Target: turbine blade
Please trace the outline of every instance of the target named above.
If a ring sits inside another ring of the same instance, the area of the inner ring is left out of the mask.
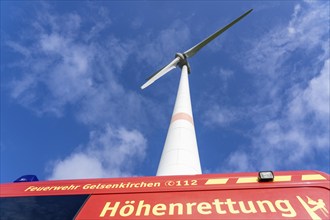
[[[171,70],[174,69],[180,60],[179,56],[178,58],[177,56],[174,60],[164,67],[149,77],[147,78],[147,82],[144,83],[141,87],[141,89],[144,89],[150,85],[158,79],[164,75]]]
[[[250,9],[250,10],[246,12],[236,19],[224,27],[220,29],[202,41],[185,52],[184,53],[185,56],[187,57],[191,57],[194,55],[201,49],[206,45],[217,37],[228,29],[239,21],[251,12],[254,9]]]

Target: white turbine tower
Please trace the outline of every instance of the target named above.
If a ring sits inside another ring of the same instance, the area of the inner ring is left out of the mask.
[[[180,82],[171,121],[164,146],[157,172],[157,176],[174,175],[185,175],[202,174],[195,131],[192,112],[189,86],[188,75],[190,72],[190,68],[187,59],[193,56],[202,48],[240,20],[250,13],[254,9],[251,9],[224,27],[220,29],[199,43],[183,53],[177,53],[174,60],[148,78],[145,84],[141,85],[141,89],[144,89],[171,70],[178,66],[182,69]]]

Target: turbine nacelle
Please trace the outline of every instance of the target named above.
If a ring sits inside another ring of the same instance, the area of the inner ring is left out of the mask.
[[[188,73],[190,73],[190,66],[188,62],[187,57],[184,53],[176,53],[175,58],[180,58],[179,63],[178,61],[177,66],[181,68],[181,70],[183,66],[186,65],[188,70]]]
[[[178,53],[175,55],[175,59],[172,61],[167,65],[149,77],[147,79],[146,83],[145,83],[141,86],[141,90],[147,87],[153,83],[155,81],[177,66],[181,68],[186,65],[188,69],[188,73],[190,73],[190,67],[188,63],[187,59],[193,56],[201,49],[213,40],[232,26],[243,18],[250,13],[253,9],[250,9],[250,10],[246,12],[224,27],[220,29],[202,41],[183,53]]]

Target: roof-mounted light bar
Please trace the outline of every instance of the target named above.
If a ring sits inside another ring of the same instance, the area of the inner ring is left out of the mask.
[[[20,177],[14,181],[15,183],[20,182],[30,182],[39,181],[36,175],[25,175]]]

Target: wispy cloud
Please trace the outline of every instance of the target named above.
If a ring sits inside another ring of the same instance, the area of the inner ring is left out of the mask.
[[[218,105],[214,105],[208,109],[204,114],[203,117],[203,121],[206,126],[225,126],[233,122],[238,120],[237,114],[238,113],[234,111],[225,107],[222,107],[222,108]]]
[[[131,68],[127,64],[129,59],[134,55],[134,62],[142,62],[151,65],[164,59],[162,55],[170,53],[177,49],[178,43],[184,44],[188,36],[189,31],[183,22],[176,21],[167,28],[158,33],[145,33],[132,39],[118,37],[109,30],[112,24],[111,15],[106,8],[89,5],[89,10],[93,11],[94,17],[87,19],[77,12],[64,13],[60,14],[54,12],[51,5],[42,3],[30,26],[26,26],[24,31],[31,34],[22,36],[18,41],[8,41],[7,45],[13,51],[22,55],[16,67],[26,71],[16,74],[8,87],[9,93],[14,100],[40,116],[49,115],[60,117],[67,115],[74,115],[78,122],[93,130],[88,144],[81,144],[82,148],[78,146],[71,146],[74,152],[69,156],[51,163],[49,168],[50,178],[75,178],[132,175],[137,161],[145,157],[146,141],[142,133],[136,130],[149,123],[154,116],[162,119],[162,114],[151,114],[151,112],[159,112],[163,111],[161,107],[126,86],[128,76],[122,76],[124,68]],[[174,44],[173,39],[179,37]],[[149,35],[154,35],[152,41]]]
[[[108,36],[101,40],[100,33],[111,25],[111,20],[107,17],[109,12],[104,8],[94,8],[95,12],[93,19],[86,20],[77,13],[59,14],[51,13],[51,5],[43,4],[38,12],[35,20],[31,21],[32,26],[26,27],[27,32],[33,31],[33,35],[22,36],[21,42],[8,41],[7,45],[15,52],[23,55],[21,60],[14,66],[26,71],[15,77],[8,88],[12,98],[19,103],[41,116],[45,114],[61,117],[68,114],[76,115],[77,120],[93,130],[90,134],[89,144],[83,144],[79,147],[72,146],[75,151],[69,156],[51,163],[49,173],[51,179],[98,177],[132,175],[137,162],[144,158],[147,145],[145,138],[139,131],[127,129],[127,127],[137,128],[145,122],[138,123],[148,113],[140,106],[148,106],[153,105],[141,96],[132,91],[125,89],[120,80],[120,72],[127,62],[128,57],[133,53],[134,42],[125,42],[112,35]],[[28,46],[22,47],[25,41],[31,42]]]
[[[222,170],[236,171],[242,170],[242,162],[247,170],[274,169],[282,169],[287,166],[297,170],[301,167],[315,169],[314,164],[318,163],[327,166],[329,162],[329,119],[329,48],[324,46],[329,44],[329,2],[309,2],[295,5],[290,21],[285,25],[276,27],[253,43],[251,50],[247,52],[247,68],[260,81],[256,85],[255,96],[255,106],[250,114],[254,115],[253,119],[256,127],[253,131],[252,144],[231,153]],[[264,105],[271,106],[271,109],[262,107]]]
[[[53,161],[50,167],[50,172],[49,179],[68,179],[89,178],[121,176],[129,176],[134,175],[134,167],[145,158],[147,146],[146,140],[141,133],[135,130],[127,130],[124,128],[114,129],[108,125],[101,131],[99,130],[90,132],[90,138],[89,143],[84,146],[82,146],[66,158],[55,161]]]
[[[189,39],[190,31],[187,25],[183,21],[179,20],[176,20],[170,24],[169,27],[163,30],[155,36],[153,32],[147,33],[147,37],[143,36],[143,40],[142,38],[139,51],[137,54],[137,58],[142,61],[146,62],[150,65],[154,65],[158,66],[167,64],[170,60],[167,59],[174,58],[174,54],[177,52],[183,52],[179,50],[188,49],[184,48],[188,39]]]
[[[92,45],[78,41],[76,33],[80,27],[81,19],[77,14],[63,16],[63,17],[51,15],[44,11],[39,15],[39,19],[33,22],[35,33],[29,37],[27,35],[22,41],[30,40],[32,43],[27,49],[17,51],[22,53],[26,56],[21,62],[21,68],[24,67],[25,71],[22,75],[18,76],[11,85],[12,97],[28,108],[32,109],[39,114],[50,113],[61,116],[66,105],[75,102],[82,97],[92,88],[92,67],[95,56],[95,50]],[[18,48],[19,43],[9,44],[13,49]],[[59,22],[65,23],[65,25],[60,26]],[[31,52],[28,54],[23,52],[27,50]],[[41,90],[43,93],[36,92]],[[45,21],[47,17],[49,20]]]

